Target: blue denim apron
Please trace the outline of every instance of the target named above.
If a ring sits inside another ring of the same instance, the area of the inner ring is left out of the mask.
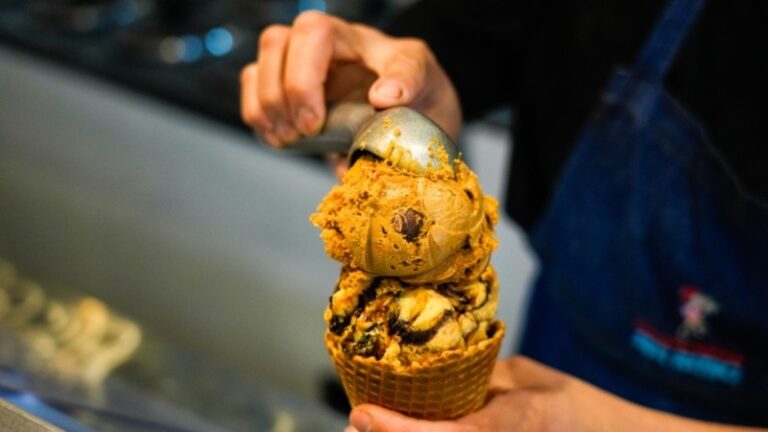
[[[546,211],[530,238],[542,265],[533,292],[520,352],[638,403],[696,418],[746,424],[768,425],[768,206],[743,190],[726,163],[711,146],[701,125],[663,89],[663,78],[703,2],[699,0],[671,0],[631,69],[617,70],[602,95],[600,109],[583,130]]]

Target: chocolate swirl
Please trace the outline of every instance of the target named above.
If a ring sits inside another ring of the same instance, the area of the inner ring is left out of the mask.
[[[329,325],[329,330],[336,335],[341,335],[349,325],[353,316],[359,315],[369,302],[376,297],[376,289],[381,285],[382,278],[374,278],[373,280],[360,295],[357,300],[357,304],[352,313],[345,315],[333,315],[330,320]]]
[[[427,343],[432,339],[442,326],[446,324],[453,316],[453,311],[445,311],[435,325],[425,330],[416,330],[412,329],[411,323],[398,319],[398,314],[393,314],[388,322],[388,328],[391,334],[399,336],[403,344],[414,345],[423,345]]]

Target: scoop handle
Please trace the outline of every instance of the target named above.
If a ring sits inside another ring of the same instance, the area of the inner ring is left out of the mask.
[[[321,133],[315,136],[302,138],[295,143],[284,148],[284,150],[306,154],[324,154],[333,152],[348,153],[357,132],[376,112],[372,106],[365,102],[342,101],[328,107],[326,121]]]

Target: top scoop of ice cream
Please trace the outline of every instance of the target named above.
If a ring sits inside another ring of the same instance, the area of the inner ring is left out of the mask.
[[[331,257],[345,264],[379,276],[397,277],[407,283],[440,282],[457,282],[476,278],[486,268],[491,251],[497,246],[492,227],[498,221],[496,200],[483,194],[476,176],[461,161],[457,161],[456,172],[417,174],[396,168],[385,161],[364,156],[352,166],[339,185],[335,186],[319,205],[317,211],[311,218],[313,223],[322,230],[321,236]]]

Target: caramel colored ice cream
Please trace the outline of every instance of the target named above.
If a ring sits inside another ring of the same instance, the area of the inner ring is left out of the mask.
[[[321,235],[329,255],[342,263],[378,276],[396,277],[408,284],[459,282],[478,278],[488,264],[490,254],[498,244],[493,235],[493,226],[498,220],[496,199],[484,196],[476,177],[463,162],[457,161],[457,173],[416,174],[399,169],[383,161],[366,156],[357,161],[344,177],[341,184],[334,187],[324,199],[311,219],[316,226],[322,229]]]
[[[375,358],[397,367],[406,367],[430,355],[453,350],[463,350],[492,336],[496,329],[495,316],[498,298],[498,285],[495,272],[489,263],[490,255],[497,245],[492,229],[498,220],[496,200],[483,194],[476,175],[461,161],[456,160],[456,169],[424,174],[407,171],[374,157],[364,156],[353,165],[339,184],[330,191],[310,219],[320,230],[328,254],[342,264],[341,276],[324,316],[329,329],[344,354]]]

